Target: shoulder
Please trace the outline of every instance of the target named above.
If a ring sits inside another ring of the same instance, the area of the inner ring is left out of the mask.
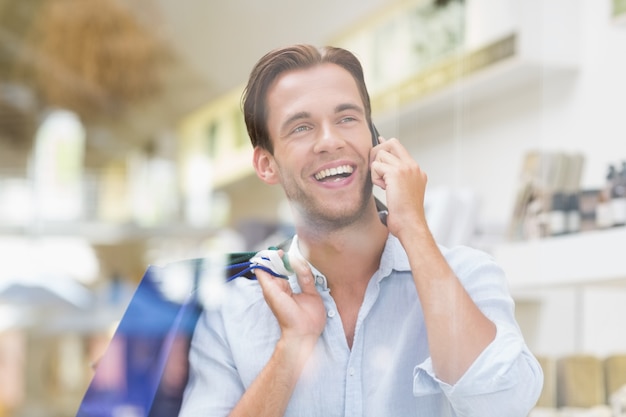
[[[497,266],[493,257],[489,254],[483,251],[466,246],[462,246],[448,247],[438,244],[438,248],[448,264],[455,272],[464,274],[473,269],[480,266]],[[406,251],[398,239],[390,234],[387,243],[381,259],[381,264],[386,265],[390,265],[397,270],[406,270],[410,269],[408,257]]]
[[[440,245],[439,244],[439,249],[452,269],[456,271],[468,272],[476,268],[488,266],[491,267],[497,267],[497,263],[491,254],[481,250],[466,246],[455,246],[450,248]]]
[[[457,246],[450,248],[440,246],[440,249],[446,260],[457,277],[472,296],[482,294],[485,296],[499,294],[503,296],[508,296],[509,291],[507,282],[505,272],[496,261],[492,255],[484,251],[466,246]]]

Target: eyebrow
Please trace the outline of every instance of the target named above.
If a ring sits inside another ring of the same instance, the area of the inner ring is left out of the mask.
[[[302,119],[310,118],[311,117],[311,113],[303,111],[302,112],[298,112],[290,116],[286,121],[282,123],[281,127],[281,131],[285,130],[289,125],[295,121]]]
[[[364,114],[364,110],[362,107],[352,103],[342,103],[344,104],[339,104],[335,109],[335,113],[339,113],[343,111],[349,110],[353,110],[359,112],[360,114]]]

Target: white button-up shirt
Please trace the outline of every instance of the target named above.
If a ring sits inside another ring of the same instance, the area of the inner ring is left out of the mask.
[[[451,249],[441,248],[444,256],[478,307],[497,326],[497,335],[456,384],[450,385],[436,378],[431,362],[423,313],[405,252],[397,239],[390,235],[381,258],[379,269],[370,280],[357,319],[352,349],[348,346],[340,317],[324,276],[314,268],[315,282],[327,312],[327,323],[290,399],[285,416],[312,417],[348,416],[389,417],[430,416],[526,417],[540,394],[543,378],[540,366],[528,349],[514,318],[514,303],[508,292],[504,273],[487,254],[465,247]],[[264,299],[258,282],[238,277],[229,283],[224,301],[219,309],[205,311],[197,324],[190,352],[190,375],[180,415],[184,417],[226,416],[267,363],[280,336],[280,328]],[[299,292],[296,277],[289,277],[293,290]],[[293,240],[291,251],[297,251],[297,239]]]

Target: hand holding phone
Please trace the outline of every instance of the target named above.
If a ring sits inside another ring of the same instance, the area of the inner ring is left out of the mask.
[[[385,190],[386,206],[377,200],[377,207],[381,215],[381,221],[395,234],[400,233],[405,225],[426,223],[424,208],[424,198],[427,176],[405,147],[396,138],[388,139],[381,137],[373,124],[371,126],[373,147],[370,157],[370,163],[373,184]]]

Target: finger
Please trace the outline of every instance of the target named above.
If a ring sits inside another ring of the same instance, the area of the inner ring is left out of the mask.
[[[376,157],[376,161],[380,162],[387,165],[396,166],[401,162],[401,159],[390,151],[386,150],[383,150],[378,153]]]
[[[287,281],[282,279],[277,279],[267,272],[257,268],[253,270],[254,273],[262,289],[265,299],[270,303],[277,298],[283,296],[281,294],[289,293],[290,288]]]
[[[318,293],[315,287],[313,274],[310,267],[304,260],[299,258],[296,258],[291,261],[292,262],[292,266],[297,277],[298,283],[303,293]]]
[[[268,273],[260,269],[255,269],[252,271],[260,285],[263,292],[267,299],[267,295],[270,291],[271,293],[270,286],[270,282],[271,278],[270,278]]]
[[[380,186],[385,183],[386,176],[394,170],[401,165],[402,162],[400,158],[383,149],[377,153],[376,157],[371,163],[370,167],[372,174],[372,180],[375,184]]]
[[[413,159],[410,153],[402,143],[396,138],[392,138],[385,141],[386,145],[384,149],[390,154],[395,156],[401,159]]]
[[[385,189],[386,185],[384,178],[384,171],[382,168],[382,163],[378,161],[373,161],[370,166],[371,174],[371,179],[373,184],[382,188]]]
[[[370,153],[370,163],[373,162],[379,152],[384,149],[383,144],[388,141],[385,137],[384,137],[380,135],[378,137],[378,144],[372,147]]]

